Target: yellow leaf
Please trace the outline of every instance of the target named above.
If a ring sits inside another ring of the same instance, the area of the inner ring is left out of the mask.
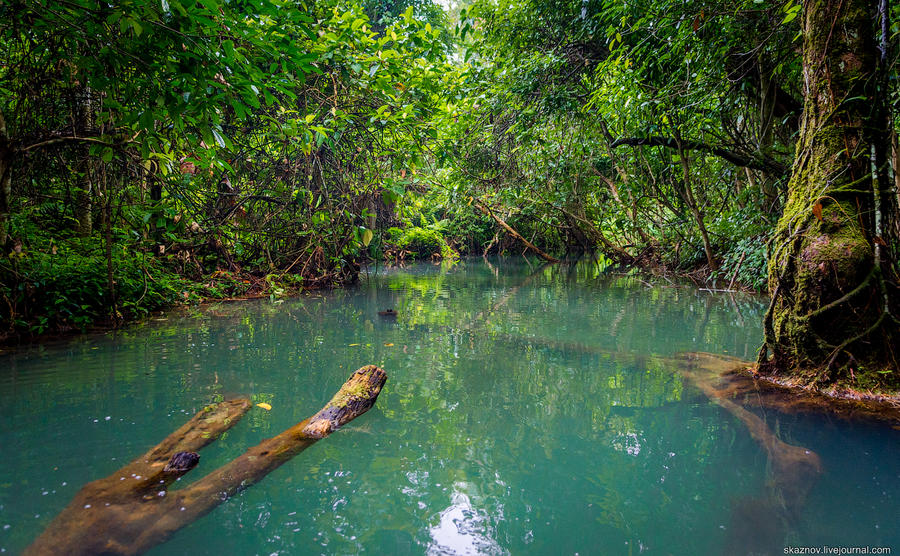
[[[272,407],[270,404],[263,402],[259,403],[257,403],[256,406],[260,407],[268,411],[272,409]]]
[[[395,345],[392,343],[385,343],[384,346],[389,347],[391,347]]]
[[[359,346],[361,344],[357,343],[353,343],[349,344],[349,347]]]
[[[817,202],[813,207],[813,213],[817,220],[821,221],[822,219],[822,212],[823,208],[821,203]]]

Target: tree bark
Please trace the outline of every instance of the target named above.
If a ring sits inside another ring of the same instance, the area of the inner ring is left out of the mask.
[[[838,381],[864,388],[900,388],[900,373],[895,352],[898,336],[897,245],[897,196],[888,177],[889,131],[886,85],[886,65],[881,58],[875,31],[880,22],[877,3],[870,0],[811,0],[804,3],[803,14],[805,100],[801,131],[784,211],[776,229],[769,266],[769,289],[773,298],[764,322],[765,342],[759,357],[761,373],[792,375],[814,385]]]
[[[254,447],[186,488],[171,490],[168,486],[195,466],[200,458],[194,452],[210,443],[234,425],[251,407],[249,400],[233,400],[205,408],[187,423],[145,454],[106,478],[87,484],[26,551],[25,555],[85,555],[94,554],[117,555],[135,555],[167,540],[173,533],[213,510],[218,505],[239,491],[250,486],[306,448],[372,408],[386,380],[385,372],[373,364],[357,370],[324,408],[311,417]]]
[[[90,154],[90,143],[83,143],[78,145],[79,154],[78,167],[79,174],[78,179],[78,187],[75,196],[76,233],[82,237],[88,237],[92,234],[93,228],[92,216],[94,189],[94,161]],[[86,86],[81,90],[83,97],[78,99],[75,111],[75,128],[72,135],[79,136],[88,135],[93,126],[93,109],[91,105],[91,88]]]

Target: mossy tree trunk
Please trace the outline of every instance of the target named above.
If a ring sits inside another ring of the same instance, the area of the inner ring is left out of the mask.
[[[769,288],[773,299],[765,320],[766,342],[759,355],[761,372],[799,377],[803,382],[821,384],[838,381],[851,385],[894,388],[900,386],[897,346],[898,335],[897,232],[898,207],[888,158],[890,121],[885,83],[886,63],[878,38],[881,20],[886,15],[873,0],[810,0],[804,3],[803,15],[805,100],[801,131],[784,213],[776,228],[769,265]]]

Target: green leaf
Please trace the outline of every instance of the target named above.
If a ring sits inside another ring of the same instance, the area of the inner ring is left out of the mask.
[[[234,42],[231,40],[227,40],[222,43],[223,51],[224,49],[225,58],[228,62],[232,62],[234,59],[234,52],[235,54],[234,46]]]
[[[211,129],[211,132],[215,140],[219,147],[224,148],[226,147],[226,142],[224,137],[219,131],[215,129]]]

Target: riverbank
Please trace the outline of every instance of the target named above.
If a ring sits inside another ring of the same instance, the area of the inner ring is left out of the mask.
[[[719,396],[733,401],[741,406],[775,410],[784,414],[827,414],[851,421],[865,421],[886,423],[900,430],[900,392],[861,391],[850,386],[837,384],[819,387],[791,378],[770,376],[759,373],[755,364],[727,356],[705,353],[689,353],[681,356],[687,376],[696,370],[702,370],[702,376]]]
[[[27,284],[20,288],[21,296],[32,303],[23,302],[24,312],[18,314],[8,295],[4,294],[10,318],[5,315],[3,329],[0,333],[0,346],[9,346],[63,339],[85,333],[110,331],[137,324],[180,307],[191,307],[213,302],[233,302],[270,297],[281,298],[299,294],[302,290],[312,290],[330,286],[330,282],[312,279],[305,283],[299,276],[238,271],[234,272],[218,270],[197,280],[170,273],[149,271],[145,269],[144,285],[138,296],[125,297],[120,294],[112,307],[105,304],[107,297],[102,289],[87,301],[79,294],[88,288],[63,290],[70,277],[60,283],[43,283],[44,292],[36,292],[37,285]],[[59,296],[52,299],[54,292]]]

